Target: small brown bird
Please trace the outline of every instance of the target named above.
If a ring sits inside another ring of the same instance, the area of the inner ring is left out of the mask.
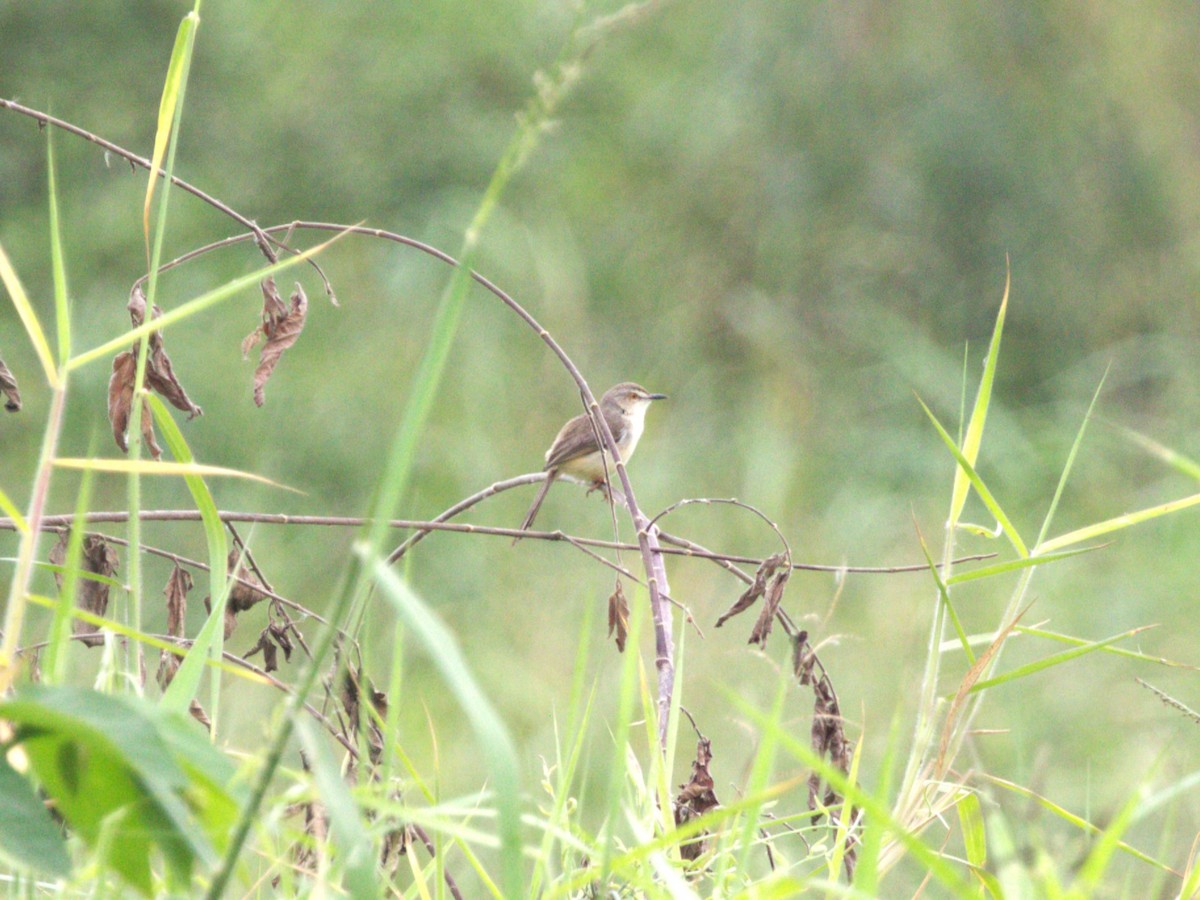
[[[564,476],[592,484],[594,489],[606,486],[605,463],[594,425],[589,415],[581,414],[568,421],[559,432],[545,456],[544,470],[548,473],[521,526],[522,532],[530,528],[551,486],[558,477]],[[626,382],[610,388],[599,400],[600,410],[613,436],[623,462],[628,462],[634,452],[643,430],[646,411],[653,400],[667,399],[665,394],[650,393],[636,383]],[[609,469],[614,464],[610,458]]]

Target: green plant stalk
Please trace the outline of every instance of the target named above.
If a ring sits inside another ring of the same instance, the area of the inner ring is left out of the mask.
[[[183,19],[173,56],[182,52],[180,84],[173,112],[164,179],[149,264],[149,275],[144,323],[151,321],[156,300],[157,278],[164,240],[179,131],[201,0],[196,0],[193,12]],[[135,470],[130,473],[128,484],[128,503],[130,514],[127,531],[129,544],[127,556],[129,584],[130,623],[135,631],[141,631],[143,589],[140,545],[140,474]],[[150,337],[148,333],[139,340],[132,408],[128,427],[129,459],[140,460],[142,447],[141,426],[145,371]],[[126,661],[131,683],[141,686],[140,674],[145,666],[141,644],[135,644],[133,650],[134,658]],[[213,734],[216,733],[215,719],[219,710],[219,678],[214,678],[211,713],[214,718]],[[211,596],[217,597],[216,581],[223,578],[223,569],[210,569]],[[214,645],[219,660],[222,647],[221,634]],[[155,180],[159,173],[151,171],[150,178]]]
[[[58,599],[51,624],[50,639],[47,647],[44,668],[47,674],[45,682],[51,684],[62,684],[65,679],[67,657],[71,634],[71,622],[84,534],[83,522],[91,497],[92,473],[85,470],[82,475],[75,511],[75,520],[72,526],[66,558],[68,567],[64,573]]]
[[[21,635],[27,603],[26,595],[41,532],[40,526],[45,510],[54,459],[63,424],[68,380],[67,373],[63,369],[52,387],[51,401],[28,512],[26,518],[30,529],[21,536],[13,579],[11,584],[5,618],[3,642],[0,646],[0,693],[6,692],[14,680],[16,663],[15,656],[21,641]]]
[[[297,688],[289,697],[283,714],[279,719],[274,738],[268,749],[250,797],[240,816],[224,854],[221,865],[205,895],[210,900],[219,900],[224,896],[238,859],[292,734],[296,718],[302,714],[304,702],[314,686],[337,633],[336,622],[340,621],[348,609],[352,595],[349,579],[338,594],[327,618],[328,624],[323,628],[313,646],[313,652],[301,674]]]

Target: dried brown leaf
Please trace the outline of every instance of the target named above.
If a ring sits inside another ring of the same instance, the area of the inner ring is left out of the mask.
[[[264,298],[261,325],[243,340],[241,347],[244,358],[265,337],[266,343],[261,351],[254,379],[254,397],[256,405],[261,406],[265,403],[265,386],[284,352],[295,344],[305,324],[308,302],[301,285],[297,283],[290,299],[290,306],[285,306],[273,279],[269,277],[260,284]]]
[[[203,707],[197,700],[192,699],[189,705],[189,712],[193,718],[199,722],[207,730],[211,732],[212,724]]]
[[[679,826],[719,806],[719,802],[715,795],[715,783],[709,771],[708,767],[712,759],[711,741],[701,736],[698,742],[696,756],[692,764],[692,777],[686,785],[681,785],[681,789],[674,802],[675,825]],[[679,847],[682,858],[688,861],[696,860],[704,851],[704,838],[707,832],[703,832]]]
[[[765,592],[765,599],[763,607],[752,631],[749,643],[758,645],[761,649],[765,649],[767,640],[772,628],[776,614],[782,599],[784,590],[791,573],[790,567],[784,567],[773,576]]]
[[[108,411],[115,441],[123,452],[129,451],[126,434],[131,416],[136,368],[136,353],[126,350],[114,357],[108,392]],[[143,400],[140,421],[143,442],[154,460],[161,459],[162,452],[155,438],[152,416],[148,403]]]
[[[729,619],[737,615],[754,604],[766,592],[768,581],[776,569],[786,564],[787,558],[782,554],[774,554],[763,561],[756,572],[753,583],[747,589],[729,609],[719,617],[715,627],[720,627]]]
[[[116,553],[100,534],[86,534],[82,542],[79,566],[81,574],[77,580],[75,602],[77,608],[102,616],[106,613],[109,597],[109,585],[86,577],[82,572],[111,578],[115,575],[119,561]],[[86,635],[80,639],[87,646],[97,646],[103,643],[103,637],[98,634],[100,626],[78,619],[73,619],[73,631],[74,635]],[[64,529],[49,555],[49,561],[56,566],[64,566],[67,561],[66,557],[70,536],[70,529]],[[55,579],[58,589],[62,589],[63,577],[61,572],[55,572]]]
[[[5,410],[15,412],[21,409],[22,404],[16,378],[0,358],[0,393],[5,397]]]
[[[186,615],[187,595],[193,586],[193,579],[189,572],[176,564],[164,590],[167,609],[167,634],[176,637],[183,637],[185,633],[184,627]],[[169,651],[161,651],[160,662],[156,680],[164,691],[175,675],[181,663],[180,657]]]
[[[623,653],[627,640],[630,609],[623,592],[622,585],[618,577],[614,592],[609,598],[608,605],[608,637],[614,637],[619,652]]]

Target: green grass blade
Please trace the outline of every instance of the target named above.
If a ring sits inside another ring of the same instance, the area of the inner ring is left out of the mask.
[[[1182,454],[1141,433],[1127,427],[1116,425],[1115,427],[1128,439],[1139,446],[1147,452],[1178,472],[1194,480],[1200,481],[1200,462]]]
[[[974,664],[976,659],[967,636],[955,609],[950,599],[947,587],[947,581],[942,578],[939,570],[932,557],[922,534],[918,528],[918,537],[920,546],[938,590],[943,606],[950,617],[954,629],[970,665]]]
[[[2,245],[0,245],[0,281],[3,281],[15,308],[43,368],[48,383],[52,388],[59,383],[59,374],[43,329],[30,301]]]
[[[227,537],[214,500],[202,476],[206,474],[227,474],[210,471],[221,467],[198,466],[194,461],[190,448],[166,407],[157,396],[147,395],[148,402],[165,443],[179,467],[201,517],[209,555],[211,611],[208,618],[163,697],[163,704],[169,708],[185,710],[195,695],[203,669],[204,657],[219,660],[223,651],[224,610],[228,595],[227,555],[228,551]],[[219,679],[213,678],[212,715],[215,721],[219,711]],[[172,463],[156,463],[156,467]]]
[[[519,799],[519,773],[515,748],[507,729],[475,679],[452,633],[428,607],[387,565],[380,555],[360,551],[376,584],[405,622],[411,634],[421,643],[468,717],[489,770],[495,790],[501,851],[502,882],[505,896],[515,898],[523,895],[522,854]]]
[[[143,212],[143,225],[148,261],[151,253],[149,220],[153,198],[159,179],[159,172],[170,138],[175,130],[184,95],[196,29],[199,23],[198,16],[194,10],[182,19],[170,59],[161,97]]]
[[[322,736],[318,735],[308,719],[302,718],[296,722],[297,733],[309,761],[320,797],[330,817],[330,839],[339,852],[339,859],[344,869],[345,887],[351,897],[367,897],[377,895],[379,887],[375,875],[375,851],[372,840],[363,823],[359,809],[339,769],[338,764]]]
[[[1135,628],[1101,641],[1090,642],[1080,646],[1019,667],[994,678],[980,681],[971,687],[970,692],[974,693],[1031,675],[1037,672],[1068,662],[1073,659],[1104,648],[1114,643],[1146,630],[1146,626]]]
[[[51,128],[47,135],[48,181],[49,203],[49,220],[56,319],[56,331],[58,347],[58,365],[64,367],[70,356],[71,338],[69,306],[69,296],[61,235],[57,194],[56,169],[53,136],[54,132]]]
[[[1040,544],[1039,551],[1045,553],[1076,544],[1169,514],[1200,504],[1200,493],[1135,512],[1119,516],[1072,531]]]
[[[0,490],[0,511],[13,521],[16,531],[20,534],[25,534],[29,532],[29,525],[25,518],[20,511],[3,490]]]
[[[1098,835],[1102,834],[1101,829],[1085,819],[1069,811],[1045,797],[1028,788],[1010,781],[982,772],[976,772],[977,776],[1022,797],[1033,801],[1064,821],[1089,834]],[[1114,842],[1116,847],[1147,864],[1163,870],[1169,870],[1166,865],[1123,841],[1118,839]]]
[[[1100,649],[1107,653],[1173,668],[1181,668],[1196,671],[1200,670],[1200,667],[1119,647],[1108,646]],[[1017,626],[1015,631],[1025,634],[1075,646],[1085,646],[1091,643],[1083,639],[1072,636],[1033,627]]]
[[[963,442],[961,455],[967,462],[967,469],[960,469],[956,474],[952,494],[950,521],[952,526],[957,522],[965,505],[969,488],[974,482],[968,478],[967,471],[973,468],[978,456],[991,398],[1009,295],[1011,273],[1006,270],[1006,284],[989,346],[982,377]]]
[[[1088,425],[1108,374],[1107,367],[1095,391],[1073,442],[1050,505],[1035,543],[1035,549],[1039,548],[1046,535],[1055,514],[1070,473],[1073,468],[1074,463]]]
[[[85,533],[83,518],[90,504],[92,483],[92,472],[85,471],[82,476],[74,513],[74,519],[69,538],[59,597],[50,627],[50,638],[45,657],[46,684],[64,684],[66,673],[66,662],[70,640],[72,612],[75,606],[76,584],[82,573],[79,567]],[[117,583],[116,590],[122,590],[123,586]]]
[[[958,462],[959,474],[968,479],[988,509],[997,520],[1013,547],[1021,557],[1027,557],[1029,553],[1021,537],[987,487],[975,470],[972,463],[957,446],[952,438],[922,400],[918,397],[918,401],[947,447]],[[954,513],[952,521],[956,522],[961,511],[960,509]]]
[[[1046,564],[1102,549],[1109,545],[1105,544],[1080,548],[1056,553],[1036,553],[1027,557],[986,566],[952,575],[945,583],[950,586],[974,580],[995,576],[1008,572]]]

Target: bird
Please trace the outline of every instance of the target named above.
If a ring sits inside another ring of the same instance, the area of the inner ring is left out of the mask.
[[[547,474],[520,527],[521,532],[530,529],[549,490],[557,478],[564,476],[591,484],[593,489],[607,486],[607,473],[604,458],[594,422],[589,414],[581,414],[571,419],[561,428],[545,456],[544,470]],[[612,434],[623,462],[629,462],[643,431],[646,411],[652,401],[667,399],[665,394],[649,392],[634,382],[621,382],[604,393],[599,402],[600,411]],[[614,462],[610,458],[608,462],[610,468]]]

